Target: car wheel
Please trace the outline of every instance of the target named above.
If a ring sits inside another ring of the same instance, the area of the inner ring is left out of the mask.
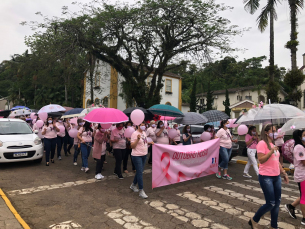
[[[33,162],[37,163],[41,163],[42,162],[42,158],[36,160]]]

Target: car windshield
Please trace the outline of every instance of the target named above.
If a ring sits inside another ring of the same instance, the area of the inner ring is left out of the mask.
[[[201,127],[195,126],[191,126],[190,129],[191,129],[191,133],[194,134],[202,134],[204,131],[204,127],[202,126],[203,127],[199,126]],[[182,134],[183,130],[184,126],[180,126],[179,129]]]
[[[27,123],[23,122],[12,122],[8,121],[6,122],[0,122],[0,135],[9,135],[26,134],[31,134],[33,133],[31,129]]]

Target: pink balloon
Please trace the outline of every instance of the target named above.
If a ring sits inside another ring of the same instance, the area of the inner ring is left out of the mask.
[[[47,119],[48,115],[46,112],[42,112],[38,114],[40,119],[43,121],[45,121]]]
[[[133,111],[132,112],[130,116],[131,121],[136,125],[140,125],[144,120],[145,116],[142,110],[136,109]]]
[[[133,127],[129,127],[125,130],[124,135],[125,137],[130,138],[131,138],[131,136],[135,131]]]
[[[60,131],[60,133],[64,133],[65,131],[65,127],[64,126],[60,126],[58,127]]]
[[[32,122],[33,126],[36,122],[36,119],[33,119]]]
[[[45,123],[41,120],[39,120],[36,122],[36,126],[39,128],[41,128],[44,124]]]
[[[104,129],[108,129],[113,125],[110,123],[106,124],[101,124],[101,127]]]
[[[245,125],[240,125],[237,130],[238,134],[239,135],[243,135],[247,134],[248,130],[248,127]]]
[[[73,128],[68,131],[70,132],[68,132],[70,137],[72,138],[76,138],[78,133],[78,130],[74,128]]]
[[[153,142],[153,141],[149,136],[147,139],[148,144],[149,143]]]
[[[31,119],[33,120],[37,118],[37,115],[35,113],[31,113],[30,116]]]
[[[176,129],[170,129],[168,132],[168,134],[169,138],[174,139],[176,137],[177,137],[178,134]]]
[[[211,134],[208,132],[203,132],[200,137],[200,139],[204,141],[208,141],[211,140]]]

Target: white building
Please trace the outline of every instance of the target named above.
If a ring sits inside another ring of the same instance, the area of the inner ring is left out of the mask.
[[[122,93],[123,93],[121,83],[125,80],[123,76],[119,73],[109,64],[101,61],[97,61],[95,70],[94,75],[94,104],[102,104],[106,107],[118,109],[124,111],[127,107],[126,102],[124,101]],[[182,80],[181,76],[169,72],[165,72],[163,76],[164,83],[164,87],[161,91],[162,98],[160,103],[174,106],[181,110],[182,108],[182,100],[181,96],[182,88]],[[91,86],[87,76],[84,80],[83,109],[92,104],[90,90]],[[147,82],[148,84],[153,77],[148,77]]]
[[[252,105],[257,104],[261,101],[264,103],[267,103],[266,99],[267,97],[265,89],[260,89],[256,86],[250,86],[248,87],[234,88],[228,89],[229,96],[231,107],[230,105],[231,113],[231,118],[235,118],[239,117],[243,110],[248,110],[252,108]],[[226,100],[225,96],[226,90],[219,90],[213,92],[213,108],[225,112],[225,107],[222,102]],[[198,105],[206,104],[206,93],[202,93],[196,95],[198,101]],[[284,101],[285,97],[287,93],[281,89],[278,96],[280,101]]]
[[[300,86],[301,92],[302,90],[302,95],[301,102],[298,103],[298,107],[303,110],[305,110],[305,82],[302,82],[304,83]],[[305,73],[305,52],[303,55],[303,65],[300,69],[303,73],[304,75]]]

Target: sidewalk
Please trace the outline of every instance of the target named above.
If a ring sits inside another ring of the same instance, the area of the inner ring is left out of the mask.
[[[28,228],[30,227],[25,227],[21,226],[21,225],[17,219],[18,216],[23,222],[24,222],[9,201],[6,196],[0,188],[0,196],[1,194],[0,201],[0,228],[3,229],[19,229]],[[12,213],[13,211],[14,213],[14,214]]]

